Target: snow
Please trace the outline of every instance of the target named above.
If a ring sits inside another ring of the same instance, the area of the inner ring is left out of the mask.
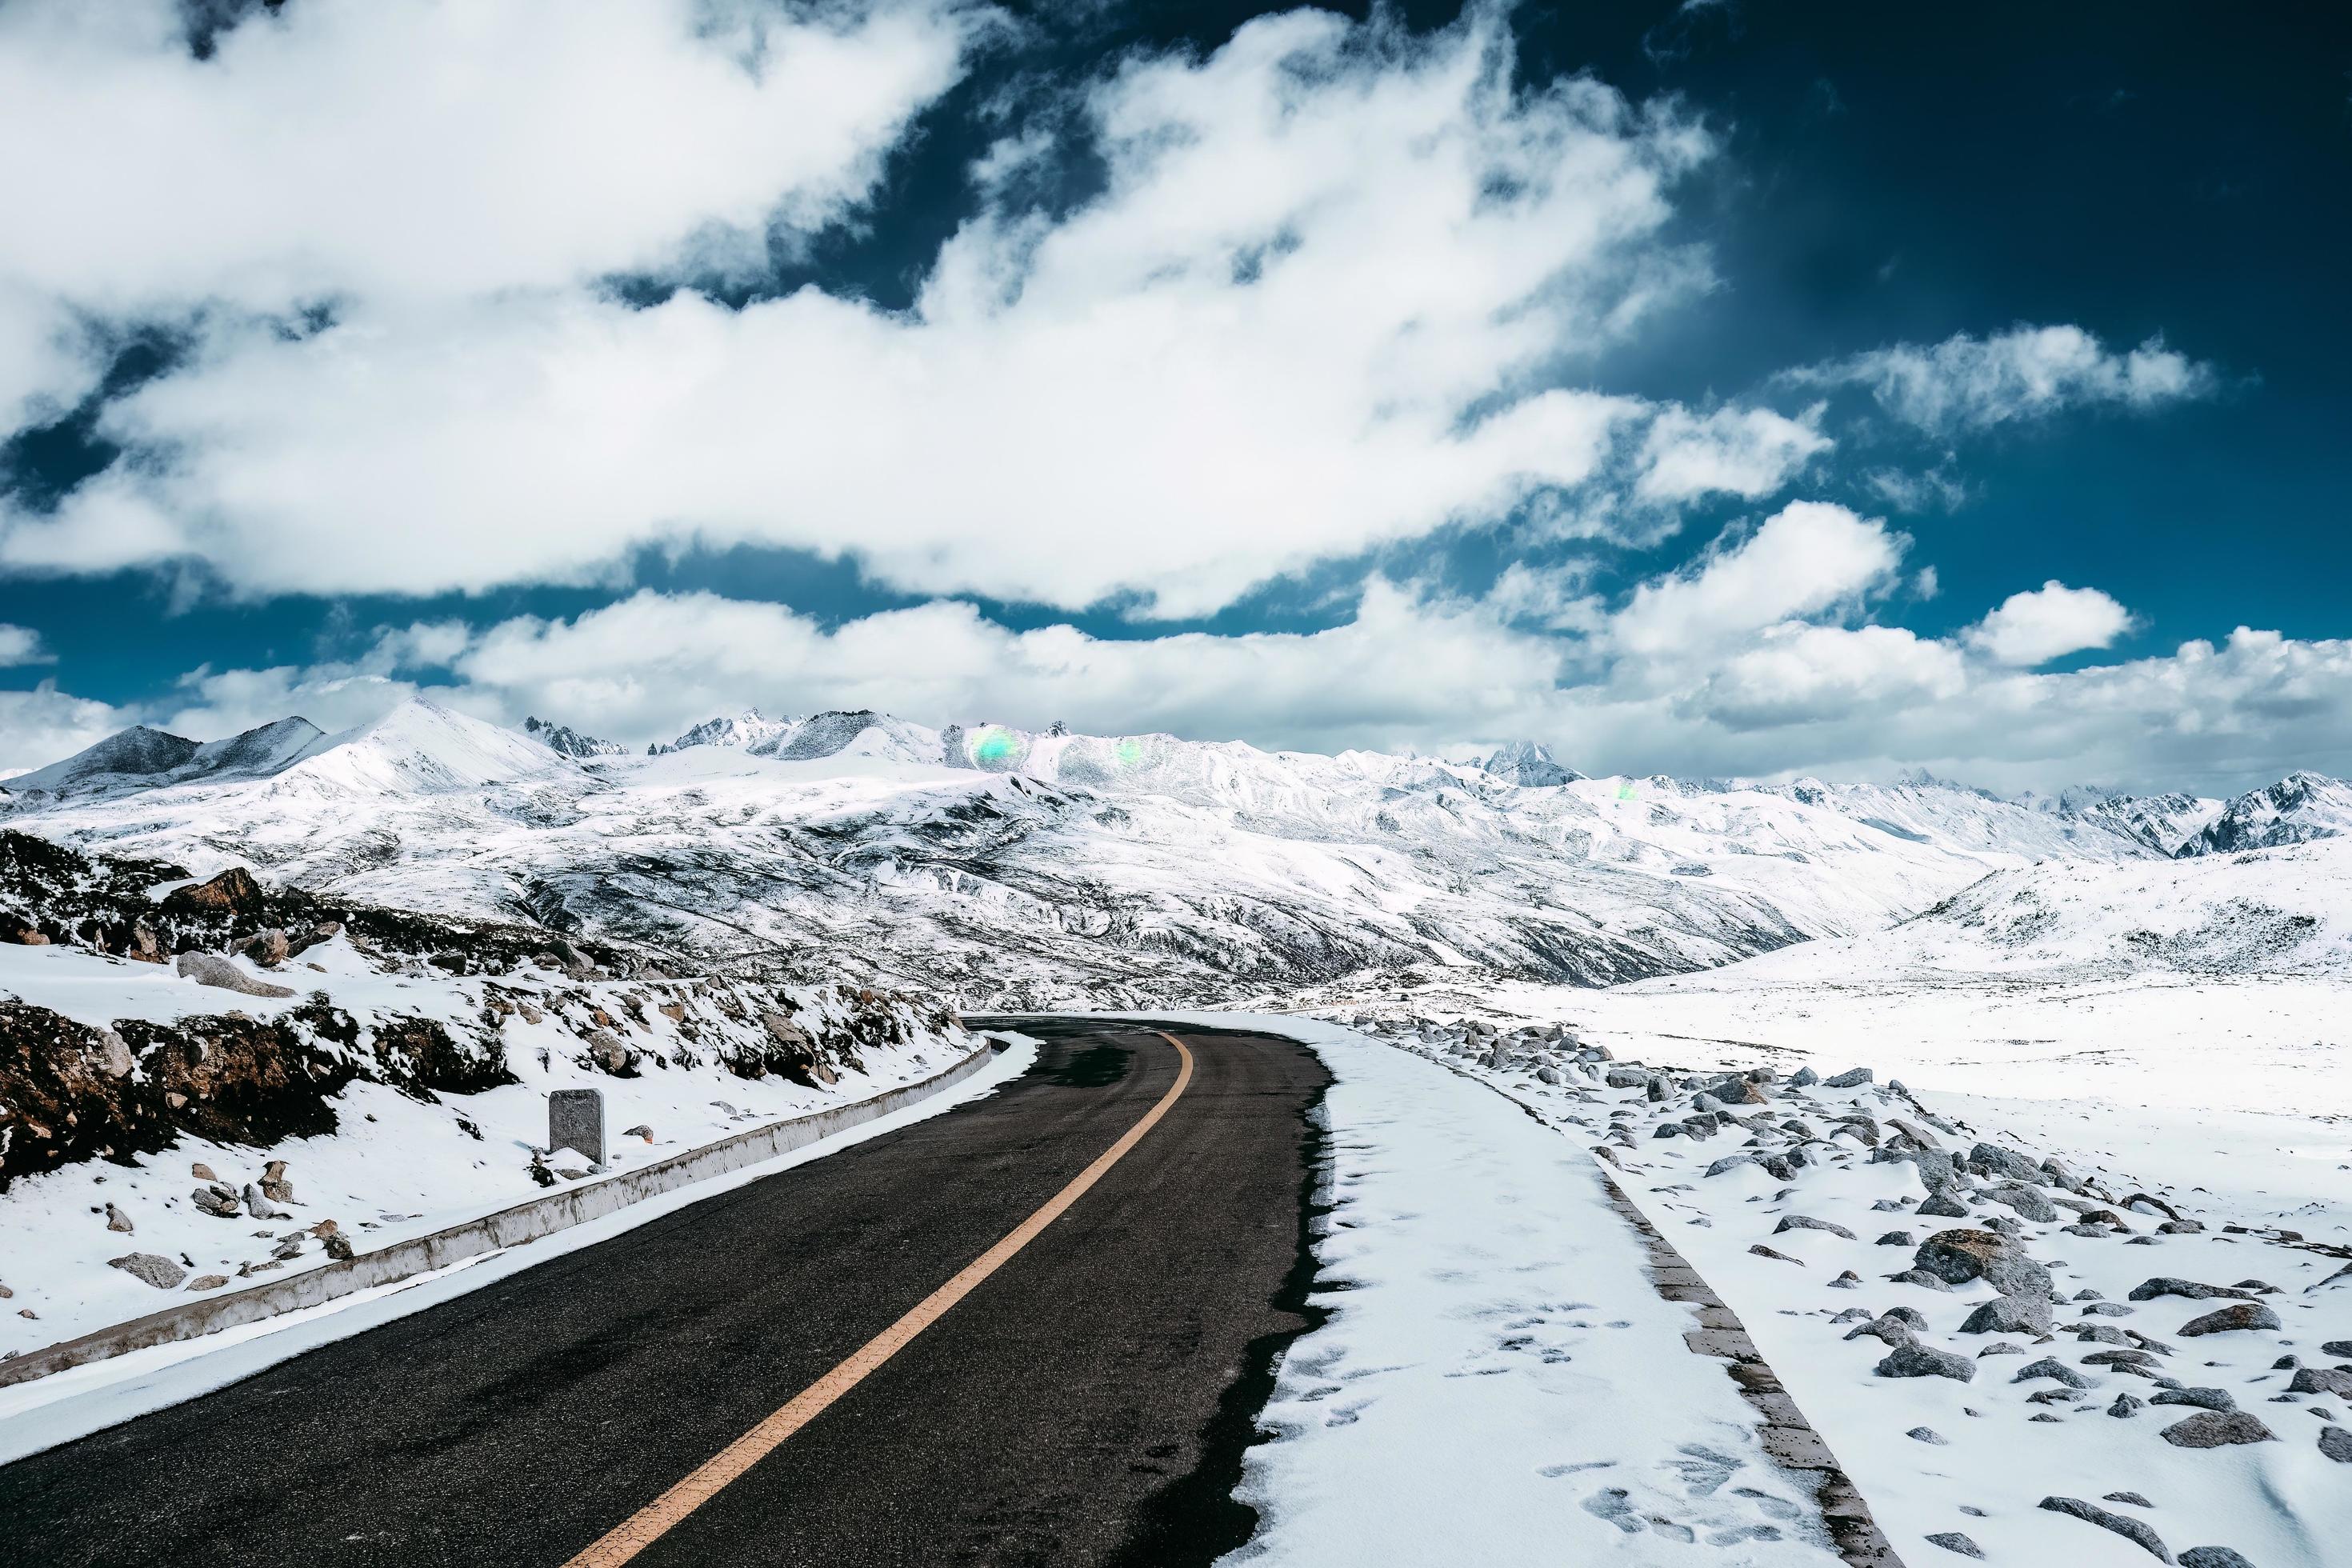
[[[1785,1183],[1750,1163],[1709,1178],[1708,1165],[1743,1149],[1738,1134],[1657,1139],[1654,1125],[1689,1114],[1689,1094],[1656,1106],[1638,1089],[1610,1090],[1571,1067],[1554,1086],[1535,1076],[1537,1044],[1499,1068],[1483,1048],[1457,1055],[1458,1030],[1397,1035],[1397,1044],[1482,1078],[1592,1143],[1623,1121],[1621,1186],[1728,1303],[1865,1497],[1898,1553],[1918,1562],[1930,1532],[1964,1531],[1996,1562],[2124,1564],[2144,1560],[2136,1546],[2037,1507],[2045,1495],[2092,1500],[2128,1489],[2158,1501],[2145,1516],[2173,1549],[2224,1543],[2265,1567],[2332,1563],[2352,1515],[2342,1471],[2315,1447],[2322,1425],[2352,1423],[2347,1401],[2321,1395],[2273,1404],[2290,1376],[2271,1364],[2283,1353],[2327,1366],[2321,1342],[2352,1337],[2352,1278],[2326,1284],[2352,1250],[2352,1119],[2345,1116],[2341,1052],[2306,1061],[2303,1093],[2255,1109],[2219,1109],[2241,1064],[2207,1052],[2158,1051],[2107,1021],[2111,1055],[2095,1067],[2054,1063],[2042,1078],[1929,1058],[1921,1046],[1837,1012],[1843,994],[1814,998],[1805,1050],[1687,1036],[1620,995],[1605,1030],[1562,1008],[1570,1029],[1623,1059],[1675,1071],[1874,1066],[1879,1084],[1849,1090],[1774,1089],[1770,1120],[1796,1116],[1819,1133],[1842,1109],[1912,1117],[1906,1101],[1884,1090],[1890,1067],[1953,1131],[1943,1142],[1964,1152],[1979,1138],[2061,1162],[2117,1199],[2150,1192],[2206,1226],[2201,1234],[2154,1235],[2159,1214],[2124,1212],[2129,1236],[2077,1237],[2046,1224],[2023,1226],[2029,1251],[2052,1267],[2061,1296],[2089,1290],[2131,1309],[2129,1317],[2083,1317],[2080,1304],[2057,1309],[2058,1323],[2104,1322],[2157,1336],[2178,1351],[2154,1370],[2192,1387],[2221,1387],[2281,1440],[2205,1451],[2175,1448],[2157,1434],[2194,1409],[2151,1405],[2126,1421],[2104,1413],[2118,1392],[2148,1398],[2153,1383],[2080,1363],[2098,1343],[1955,1331],[1970,1308],[1993,1295],[1981,1282],[1945,1294],[1881,1278],[1910,1265],[1912,1247],[1874,1246],[1881,1233],[1905,1229],[1918,1242],[1941,1228],[1979,1222],[1921,1217],[1904,1211],[1924,1193],[1909,1164],[1868,1163],[1857,1143],[1812,1144],[1816,1162]],[[1902,1305],[1927,1314],[1925,1342],[1970,1357],[2004,1337],[2027,1353],[1983,1358],[1975,1381],[1878,1378],[1871,1371],[1888,1347],[1830,1321],[1840,1310]],[[2282,1318],[2282,1331],[2180,1338],[2180,1326],[2225,1301],[2126,1300],[2133,1287],[2156,1275],[2227,1285],[2255,1279],[2281,1288],[2262,1299]],[[2052,1382],[2011,1383],[2018,1369],[2045,1355],[2079,1369],[2096,1385],[2076,1405],[2033,1405],[2026,1397]],[[1856,1238],[1775,1226],[1787,1214],[1843,1225]],[[1862,1276],[1861,1289],[1835,1289],[1828,1281],[1847,1268]],[[1935,1447],[1906,1436],[1922,1426],[1948,1440]],[[1757,1256],[1760,1244],[1801,1261]]]
[[[1690,1352],[1681,1338],[1695,1318],[1655,1292],[1643,1244],[1608,1202],[1596,1169],[1583,1152],[1482,1086],[1339,1027],[1289,1017],[1217,1013],[1155,1015],[1172,1023],[1264,1029],[1309,1043],[1335,1076],[1323,1107],[1329,1137],[1331,1219],[1318,1243],[1318,1281],[1312,1300],[1331,1317],[1291,1343],[1260,1425],[1276,1435],[1248,1450],[1240,1496],[1263,1514],[1256,1538],[1227,1561],[1286,1566],[1605,1561],[1635,1564],[1834,1565],[1807,1482],[1782,1469],[1760,1449],[1756,1416],[1719,1363]]]
[[[0,991],[97,1026],[129,1017],[161,1022],[235,1009],[261,1018],[299,1006],[307,992],[322,989],[364,1029],[399,1015],[460,1025],[479,1021],[492,983],[504,996],[536,1003],[537,1022],[516,1013],[500,1025],[507,1067],[520,1081],[481,1092],[415,1100],[378,1082],[354,1081],[335,1099],[336,1131],[248,1148],[183,1135],[173,1148],[122,1164],[89,1161],[16,1180],[0,1201],[0,1280],[16,1292],[0,1317],[0,1353],[31,1351],[171,1305],[175,1298],[107,1265],[108,1258],[138,1250],[189,1259],[191,1275],[237,1277],[239,1265],[262,1266],[280,1237],[299,1232],[304,1251],[268,1274],[280,1279],[329,1261],[307,1228],[331,1218],[362,1251],[426,1234],[540,1194],[529,1162],[547,1138],[546,1094],[556,1088],[594,1087],[604,1091],[609,1154],[600,1181],[766,1121],[867,1098],[942,1070],[971,1048],[970,1037],[914,1032],[904,1047],[866,1048],[865,1071],[846,1070],[827,1089],[737,1076],[703,1051],[688,1066],[667,1017],[646,1007],[632,1039],[646,1065],[635,1078],[583,1071],[579,1014],[592,1005],[625,1017],[643,986],[534,972],[457,980],[431,970],[382,972],[341,936],[305,952],[300,963],[268,973],[230,959],[255,977],[296,988],[292,998],[256,997],[198,985],[166,966],[120,961],[67,947],[0,947]],[[218,1219],[194,1207],[192,1164],[205,1163],[219,1182],[241,1192],[271,1159],[287,1160],[295,1192],[289,1222]],[[799,991],[802,1023],[822,1037],[835,1005],[831,996]],[[130,1214],[135,1231],[110,1232],[103,1211],[110,1201]],[[620,1136],[640,1123],[653,1128],[651,1141]],[[569,1018],[558,993],[572,996]]]

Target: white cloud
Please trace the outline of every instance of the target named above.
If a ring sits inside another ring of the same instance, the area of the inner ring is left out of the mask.
[[[32,664],[55,663],[55,657],[47,651],[42,637],[37,630],[12,624],[0,623],[0,668],[11,668]]]
[[[911,113],[954,80],[970,22],[950,5],[924,0],[784,12],[751,5],[623,0],[564,8],[559,26],[544,7],[517,0],[307,0],[274,14],[253,11],[201,62],[191,55],[174,0],[19,0],[0,9],[0,144],[40,153],[0,161],[0,277],[103,315],[181,310],[214,300],[264,312],[320,299],[446,299],[517,287],[559,286],[613,269],[665,266],[716,233],[824,224],[860,197]]]
[[[1633,656],[1679,658],[1721,647],[1779,624],[1853,605],[1894,584],[1907,539],[1841,506],[1811,501],[1791,503],[1741,540],[1726,542],[1689,567],[1642,585],[1611,625],[1610,636],[1615,647]]]
[[[2069,654],[2109,646],[2132,626],[2131,614],[2109,595],[2094,588],[2073,589],[2053,579],[2038,590],[2016,593],[1963,635],[1968,644],[2000,664],[2033,667]]]
[[[1817,429],[1822,411],[1818,405],[1794,419],[1767,409],[1727,407],[1700,416],[1677,406],[1662,410],[1645,433],[1634,493],[1644,500],[1676,502],[1713,494],[1730,494],[1752,499],[1778,491],[1812,458],[1834,445]]]
[[[32,690],[0,690],[0,778],[44,765],[77,752],[133,721],[131,715],[107,703],[78,698],[57,690],[54,682],[45,681]]]
[[[1101,197],[1055,222],[998,197],[943,248],[913,310],[898,314],[813,289],[732,312],[690,294],[644,310],[571,289],[447,301],[362,295],[330,330],[296,342],[233,317],[212,318],[194,363],[111,406],[107,432],[141,450],[46,518],[14,518],[0,552],[16,568],[85,571],[194,556],[245,592],[435,591],[603,576],[640,545],[751,543],[856,555],[873,574],[907,589],[1081,605],[1128,593],[1165,615],[1207,612],[1275,574],[1504,511],[1535,492],[1591,481],[1644,406],[1595,391],[1545,388],[1551,370],[1600,346],[1692,278],[1689,258],[1660,248],[1667,184],[1707,150],[1698,132],[1580,79],[1515,89],[1506,28],[1488,14],[1433,37],[1306,11],[1256,20],[1213,57],[1139,58],[1094,89],[1085,107],[1108,170]],[[1664,493],[1751,486],[1813,439],[1774,416],[1714,416],[1653,467]]]
[[[1897,344],[1788,374],[1784,379],[1801,384],[1864,386],[1893,416],[1934,433],[2046,416],[2072,407],[2107,405],[2139,411],[2213,395],[2221,380],[2211,366],[2190,360],[2153,338],[2127,352],[2116,353],[2079,326],[2020,326],[1983,339],[1961,333],[1934,345]]]

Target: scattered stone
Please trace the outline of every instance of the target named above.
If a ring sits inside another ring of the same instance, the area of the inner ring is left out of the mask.
[[[2323,1354],[2352,1360],[2352,1340],[2336,1340],[2323,1342],[2320,1348]]]
[[[171,1258],[152,1253],[133,1253],[108,1260],[109,1266],[121,1269],[152,1287],[167,1290],[176,1289],[187,1277],[189,1271]]]
[[[1858,1240],[1855,1233],[1841,1225],[1801,1215],[1790,1215],[1782,1217],[1775,1228],[1774,1235],[1795,1229],[1824,1231],[1848,1240]]]
[[[275,1206],[265,1195],[257,1184],[248,1183],[243,1190],[242,1200],[245,1211],[250,1217],[262,1220],[276,1220],[292,1218],[289,1212]]]
[[[2081,1390],[2091,1386],[2090,1381],[2076,1371],[2053,1358],[2045,1357],[2020,1369],[2012,1377],[2012,1383],[2021,1383],[2039,1378],[2053,1379],[2071,1389]]]
[[[1822,1080],[1823,1087],[1833,1089],[1853,1088],[1872,1082],[1874,1078],[1873,1068],[1856,1068],[1840,1073]]]
[[[1896,1346],[1873,1368],[1876,1375],[1891,1377],[1943,1376],[1965,1383],[1973,1380],[1976,1369],[1973,1361],[1957,1354],[1910,1342]]]
[[[2046,1180],[2046,1173],[2041,1167],[2016,1152],[1991,1143],[1979,1142],[1972,1149],[1968,1158],[1969,1163],[1987,1173],[2006,1176],[2020,1182],[2033,1183]]]
[[[214,1184],[194,1189],[191,1194],[192,1202],[200,1212],[220,1218],[236,1219],[244,1214],[239,1195],[224,1184]]]
[[[292,988],[273,984],[252,977],[226,957],[217,954],[190,952],[179,954],[175,965],[177,973],[201,984],[259,997],[286,998],[297,994]]]
[[[2201,1546],[2185,1550],[2179,1557],[2179,1568],[2255,1568],[2252,1563],[2234,1550],[2218,1546]]]
[[[1895,1230],[1883,1234],[1874,1245],[1910,1247],[1915,1245],[1912,1234],[1906,1230]]]
[[[1982,1560],[1985,1554],[1967,1534],[1957,1531],[1944,1531],[1927,1535],[1925,1539],[1930,1543],[1957,1553],[1975,1559]]]
[[[2119,1394],[2107,1409],[2107,1415],[2120,1418],[2129,1418],[2136,1415],[2145,1405],[2145,1401],[2128,1394]]]
[[[1802,1260],[1780,1252],[1760,1243],[1753,1245],[1748,1249],[1750,1254],[1771,1259],[1794,1263],[1801,1267],[1804,1266]]]
[[[2323,1427],[2318,1439],[2319,1451],[2327,1458],[2339,1463],[2352,1463],[2352,1432],[2339,1426],[2330,1425]]]
[[[2051,1308],[2047,1301],[2004,1296],[1979,1304],[1961,1324],[1960,1333],[2027,1332],[2046,1335],[2053,1329]]]
[[[1889,1282],[1908,1283],[1948,1293],[1954,1288],[1939,1277],[1924,1269],[1915,1268],[1886,1276]]]
[[[1906,1435],[1912,1439],[1935,1446],[1948,1446],[1948,1440],[1929,1427],[1922,1426],[1909,1429]]]
[[[2086,1305],[2083,1310],[2083,1316],[2120,1317],[2133,1315],[2135,1309],[2118,1302],[2098,1301]]]
[[[2245,1413],[2204,1411],[2161,1431],[2160,1436],[2176,1447],[2199,1449],[2275,1440],[2274,1435],[2257,1418]]]
[[[219,1289],[228,1283],[227,1277],[216,1273],[199,1276],[187,1282],[186,1289],[192,1292]]]
[[[1811,1067],[1801,1067],[1791,1076],[1790,1082],[1792,1087],[1802,1088],[1813,1086],[1821,1081],[1820,1077]]]
[[[2154,1364],[2157,1358],[2144,1351],[2134,1349],[2115,1349],[2091,1353],[2081,1358],[2084,1365],[2105,1365],[2120,1367],[2136,1367]]]
[[[2184,1337],[2196,1337],[2221,1332],[2250,1331],[2275,1331],[2281,1328],[2281,1321],[2273,1310],[2259,1302],[2242,1301],[2201,1316],[2182,1326],[2178,1331]]]
[[[110,1201],[104,1205],[108,1231],[116,1233],[130,1234],[134,1232],[135,1226],[130,1216]]]
[[[2047,1300],[2053,1289],[2049,1269],[2028,1256],[2016,1243],[1989,1230],[1959,1228],[1938,1232],[1921,1244],[1915,1254],[1915,1265],[1955,1286],[1982,1278],[2003,1295]]]
[[[2251,1299],[2249,1290],[2235,1287],[2210,1285],[2171,1277],[2158,1277],[2147,1279],[2128,1293],[2130,1300],[2139,1301],[2171,1296],[2192,1300],[2224,1298]]]
[[[1962,1218],[1969,1217],[1969,1210],[1944,1193],[1938,1191],[1921,1203],[1916,1212],[1923,1216],[1934,1217]]]
[[[1712,1163],[1704,1173],[1706,1177],[1720,1175],[1746,1164],[1757,1163],[1757,1157],[1751,1153],[1738,1153],[1722,1157]]]
[[[323,1237],[324,1250],[331,1258],[340,1261],[350,1260],[354,1255],[354,1248],[349,1238],[338,1233],[331,1233]]]
[[[2352,1397],[2352,1373],[2332,1368],[2299,1368],[2288,1386],[2288,1392],[2299,1394],[2315,1393],[2327,1394],[2344,1397]]]
[[[2045,1497],[2038,1506],[2043,1509],[2069,1515],[2119,1534],[2137,1544],[2165,1563],[2174,1563],[2173,1555],[2154,1530],[2142,1521],[2117,1514],[2081,1500],[2059,1497]]]
[[[2162,1388],[2150,1396],[2150,1405],[2189,1405],[2225,1413],[2236,1410],[2234,1398],[2226,1390],[2208,1387]]]
[[[1829,1282],[1831,1288],[1849,1289],[1861,1288],[1863,1282],[1860,1276],[1853,1270],[1849,1269],[1841,1274]]]
[[[274,1203],[290,1203],[295,1201],[292,1185],[287,1175],[288,1163],[283,1160],[270,1160],[265,1166],[263,1176],[259,1184],[264,1196]]]
[[[210,1183],[219,1180],[215,1173],[208,1164],[199,1162],[191,1165],[191,1175],[196,1180]]]
[[[2143,1508],[2151,1508],[2155,1506],[2149,1500],[2138,1493],[2132,1491],[2115,1491],[2103,1495],[2103,1500],[2121,1502]]]

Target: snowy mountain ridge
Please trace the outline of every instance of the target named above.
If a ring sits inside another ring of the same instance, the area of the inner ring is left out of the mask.
[[[332,738],[285,720],[260,760],[194,773],[184,750],[131,731],[10,784],[9,824],[80,847],[173,859],[206,871],[236,862],[314,891],[626,938],[712,958],[847,953],[878,977],[931,984],[988,1005],[1223,1001],[1491,976],[1589,986],[1716,966],[1807,940],[1872,932],[1938,904],[1993,873],[2152,861],[2168,852],[2113,813],[2043,811],[1936,783],[1737,784],[1655,778],[1521,783],[1561,767],[1538,747],[1511,748],[1476,765],[1359,750],[1330,756],[1156,736],[1090,736],[982,724],[935,730],[868,710],[713,721],[651,756],[565,751],[427,701]],[[2323,780],[2242,814],[2249,833],[2322,832]]]

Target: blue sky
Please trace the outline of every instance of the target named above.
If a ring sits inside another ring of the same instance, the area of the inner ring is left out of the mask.
[[[2238,788],[2297,766],[2352,772],[2347,465],[2352,29],[2315,9],[2292,25],[2181,13],[1689,5],[1317,12],[1101,5],[1062,16],[935,2],[830,10],[631,0],[550,37],[518,8],[486,3],[473,29],[408,0],[187,13],[157,0],[97,16],[38,0],[0,12],[0,135],[63,151],[1,178],[0,398],[0,765],[32,765],[133,720],[215,735],[291,711],[347,724],[420,689],[509,722],[530,711],[639,743],[725,707],[886,706],[911,717],[1456,752],[1527,733],[1594,770],[1872,776],[1919,765],[1993,784]]]

